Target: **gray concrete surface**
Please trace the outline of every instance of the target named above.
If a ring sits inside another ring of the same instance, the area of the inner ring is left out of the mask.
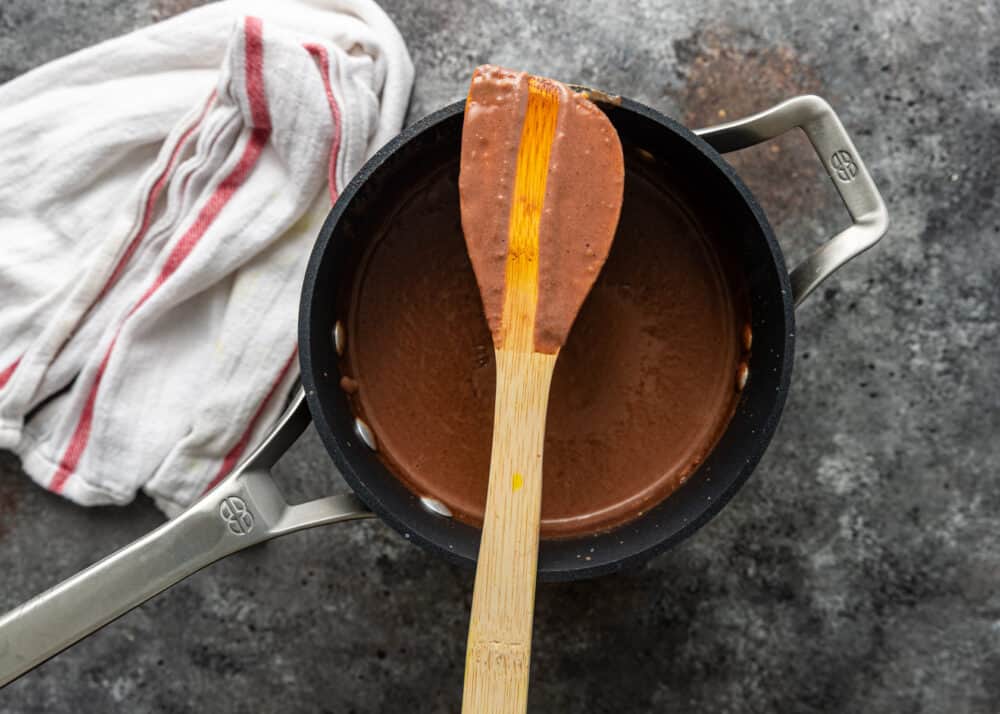
[[[740,115],[801,91],[821,92],[839,110],[888,201],[894,224],[886,241],[831,280],[800,310],[795,382],[781,428],[758,472],[720,517],[677,550],[621,577],[539,588],[531,706],[534,712],[997,712],[1000,708],[1000,388],[995,377],[1000,359],[1000,206],[996,192],[1000,131],[1000,11],[994,2],[736,2],[664,3],[648,0],[487,3],[387,0],[386,5],[409,42],[418,73],[410,120],[462,95],[471,67],[487,60],[601,86],[635,97],[693,124]],[[471,574],[433,559],[377,522],[299,534],[240,555],[202,572],[0,692],[0,712],[458,712]],[[0,455],[0,608],[6,609],[155,526],[161,518],[147,500],[123,509],[82,510],[31,486],[10,455]],[[0,81],[82,46],[141,26],[191,5],[186,0],[6,0],[0,7]],[[792,138],[734,160],[764,204],[793,260],[846,221],[803,140]],[[322,494],[337,480],[315,435],[307,435],[281,464],[282,479],[298,494]]]

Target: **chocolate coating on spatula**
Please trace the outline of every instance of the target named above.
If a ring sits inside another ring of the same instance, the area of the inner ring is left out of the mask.
[[[470,258],[476,274],[485,313],[495,344],[499,346],[504,299],[504,273],[508,247],[511,203],[513,195],[521,130],[526,111],[529,92],[529,76],[524,72],[516,72],[492,66],[481,66],[473,74],[466,107],[462,141],[459,189],[462,200],[462,223]]]
[[[623,157],[617,134],[607,117],[583,95],[554,80],[540,80],[559,94],[559,109],[551,147],[538,238],[538,294],[533,335],[535,352],[554,354],[562,347],[576,316],[608,254],[619,217],[624,179]],[[509,209],[512,200],[521,128],[529,96],[529,78],[527,74],[484,65],[474,73],[467,104],[463,134],[460,185],[463,230],[495,345],[499,346],[504,298],[504,267],[508,251]]]

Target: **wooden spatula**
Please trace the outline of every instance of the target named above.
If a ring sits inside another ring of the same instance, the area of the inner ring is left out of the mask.
[[[460,177],[462,225],[494,341],[496,362],[496,398],[489,484],[470,621],[463,701],[463,714],[526,712],[542,486],[542,456],[550,381],[560,348],[609,251],[619,217],[624,179],[622,150],[616,132],[605,115],[584,96],[558,82],[485,65],[475,70],[466,107]]]

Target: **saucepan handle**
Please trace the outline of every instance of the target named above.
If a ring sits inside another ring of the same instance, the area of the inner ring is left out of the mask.
[[[314,526],[367,517],[372,515],[353,494],[332,496],[298,505],[287,504],[268,472],[283,452],[296,440],[310,421],[301,388],[290,406],[268,438],[234,472],[185,512],[152,532],[0,617],[0,686],[4,686],[26,672],[184,578],[223,557],[276,536]]]
[[[794,128],[801,128],[808,138],[851,215],[852,225],[832,238],[813,252],[790,273],[795,306],[799,305],[819,284],[844,264],[879,241],[887,230],[889,221],[886,206],[857,150],[836,114],[826,101],[817,96],[806,95],[793,98],[765,111],[743,119],[694,131],[721,153],[746,148],[776,137]]]

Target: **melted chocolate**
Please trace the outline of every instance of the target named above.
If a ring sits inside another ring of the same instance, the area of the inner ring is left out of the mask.
[[[620,224],[608,260],[578,316],[555,368],[547,424],[541,527],[543,537],[579,535],[606,529],[630,520],[672,493],[706,456],[724,430],[736,406],[735,378],[747,312],[715,248],[724,237],[708,233],[664,186],[683,182],[683,177],[662,177],[667,168],[650,166],[637,159],[628,162]],[[484,507],[489,470],[494,390],[493,345],[463,236],[459,214],[458,161],[432,172],[386,219],[363,261],[351,301],[344,372],[357,382],[352,402],[375,432],[385,464],[415,492],[442,500],[463,521],[479,525]]]
[[[462,224],[469,254],[480,287],[485,312],[496,346],[500,347],[511,209],[514,202],[516,168],[529,97],[529,85],[551,96],[558,105],[551,141],[538,230],[538,302],[535,308],[533,338],[535,352],[554,354],[562,347],[580,308],[606,258],[619,217],[624,178],[622,149],[615,130],[605,114],[583,95],[554,80],[530,77],[525,73],[485,65],[477,68],[472,78],[464,119],[460,178]]]

